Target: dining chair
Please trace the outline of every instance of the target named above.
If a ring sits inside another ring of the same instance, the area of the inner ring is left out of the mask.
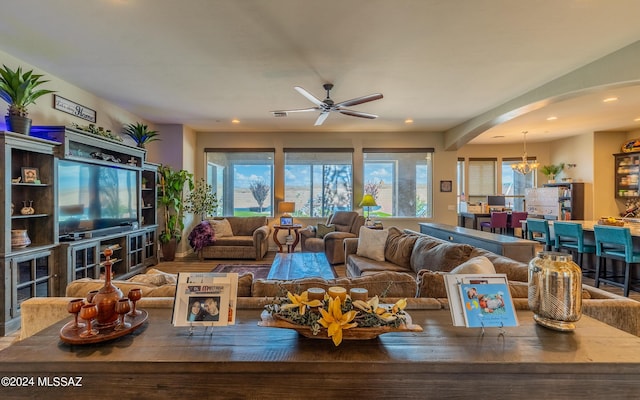
[[[595,288],[599,287],[600,282],[604,282],[614,286],[622,287],[624,296],[628,297],[630,289],[630,280],[631,264],[640,264],[640,252],[634,252],[631,233],[629,227],[621,227],[601,225],[594,225],[594,232],[596,244],[596,253],[597,259],[595,281]],[[614,275],[606,276],[606,263],[607,259],[618,260],[625,262],[623,281],[617,280],[622,276]],[[601,277],[601,272],[605,272],[604,277]]]
[[[585,244],[584,235],[582,224],[573,222],[565,222],[555,221],[553,224],[554,235],[555,239],[555,248],[559,251],[565,250],[577,253],[577,263],[584,272],[583,265],[583,259],[584,253],[591,254],[596,254],[596,245]]]
[[[533,240],[543,244],[546,251],[549,251],[555,248],[555,240],[550,234],[549,225],[548,220],[535,218],[527,218],[527,237],[529,240]]]
[[[515,237],[516,228],[522,228],[522,221],[527,219],[528,215],[527,211],[523,212],[521,212],[515,211],[511,213],[511,217],[508,221],[507,228]],[[524,237],[524,234],[520,236]]]
[[[485,221],[480,224],[481,231],[485,228],[490,228],[490,231],[494,233],[496,229],[499,229],[499,232],[502,233],[507,230],[507,226],[508,212],[492,212],[491,214],[490,221]]]

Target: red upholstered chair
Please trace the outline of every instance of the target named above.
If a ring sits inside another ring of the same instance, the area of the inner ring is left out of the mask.
[[[490,228],[490,231],[495,233],[495,229],[499,229],[500,234],[507,230],[507,226],[508,212],[492,212],[490,221],[485,221],[480,224],[482,231],[485,228]]]
[[[507,227],[509,232],[510,231],[515,237],[516,228],[522,228],[522,224],[521,221],[526,220],[528,216],[528,212],[512,212],[511,217],[509,221]],[[524,238],[524,229],[523,232],[521,236],[522,237]]]

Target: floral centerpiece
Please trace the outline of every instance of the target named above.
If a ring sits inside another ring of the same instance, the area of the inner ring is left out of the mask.
[[[319,336],[326,336],[332,339],[335,346],[339,345],[345,336],[356,339],[366,339],[375,337],[379,334],[399,330],[422,331],[421,327],[410,324],[408,320],[408,315],[404,310],[407,304],[406,299],[402,299],[391,305],[381,305],[378,295],[366,300],[352,300],[350,296],[344,296],[344,301],[340,296],[332,297],[325,293],[323,300],[316,299],[310,300],[308,290],[298,294],[288,292],[286,297],[266,306],[265,310],[276,320],[285,321],[289,326],[266,325],[270,326],[292,328],[308,337]]]

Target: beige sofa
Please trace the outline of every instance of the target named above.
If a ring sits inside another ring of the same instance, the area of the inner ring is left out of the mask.
[[[264,216],[257,216],[253,217],[224,217],[228,220],[233,232],[233,236],[216,237],[215,243],[211,245],[206,246],[198,252],[199,259],[202,260],[207,258],[224,259],[249,259],[262,260],[268,250],[268,241],[270,230],[267,224],[267,218]],[[220,220],[224,218],[216,217],[208,220]]]
[[[357,255],[358,239],[346,239],[344,243],[347,260],[347,274],[354,275],[358,270],[360,275],[326,280],[319,278],[308,278],[289,281],[254,279],[251,273],[240,276],[238,286],[238,305],[242,308],[261,308],[278,296],[284,296],[287,291],[300,292],[312,287],[342,286],[346,288],[359,287],[366,288],[371,296],[377,295],[392,304],[399,298],[408,298],[409,308],[435,309],[448,308],[448,302],[442,274],[476,255],[486,256],[494,265],[496,271],[507,274],[515,307],[519,309],[528,309],[528,270],[527,265],[487,251],[466,245],[449,243],[420,233],[390,228],[391,233],[385,245],[385,261],[374,261]],[[103,281],[84,278],[71,282],[66,289],[66,297],[50,298],[31,298],[21,304],[22,322],[21,338],[27,337],[62,319],[70,317],[66,310],[66,305],[70,298],[82,298],[91,290],[98,289],[104,285]],[[583,314],[640,337],[640,302],[585,285],[583,285]],[[133,287],[142,288],[144,302],[149,302],[149,307],[161,306],[170,308],[175,294],[175,275],[167,274],[152,268],[145,274],[135,276],[126,281],[113,281],[126,294]]]
[[[349,277],[374,276],[383,271],[392,271],[416,277],[418,288],[416,297],[438,299],[444,306],[448,306],[447,298],[443,275],[473,257],[486,256],[492,263],[497,273],[503,273],[507,276],[515,306],[519,309],[528,309],[528,265],[488,251],[465,244],[451,243],[420,233],[409,230],[400,230],[391,226],[385,246],[385,261],[378,261],[357,255],[359,239],[345,239],[346,272]],[[640,302],[604,291],[587,285],[583,285],[583,293],[582,310],[584,314],[640,337]]]

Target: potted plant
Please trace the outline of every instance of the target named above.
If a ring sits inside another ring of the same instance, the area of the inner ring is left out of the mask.
[[[15,71],[3,64],[3,69],[0,69],[0,97],[9,104],[8,113],[5,118],[6,120],[7,129],[14,132],[26,134],[30,133],[31,121],[28,117],[27,107],[32,104],[35,104],[35,100],[46,94],[53,93],[55,91],[37,88],[42,84],[49,81],[41,79],[43,75],[35,74],[31,71],[23,72],[20,66]]]
[[[201,178],[195,185],[194,189],[187,195],[185,206],[185,211],[200,216],[202,221],[207,216],[213,215],[218,205],[217,195],[213,191],[212,186],[206,183],[204,179]]]
[[[159,201],[164,217],[164,228],[159,237],[162,247],[163,258],[167,261],[173,261],[175,258],[176,249],[181,240],[184,227],[184,187],[191,191],[194,187],[192,174],[185,170],[174,170],[170,166],[160,165],[158,170],[159,188]]]
[[[564,163],[561,163],[557,165],[552,164],[550,165],[545,165],[540,168],[540,170],[548,179],[548,183],[553,183],[555,182],[555,178],[564,168]]]
[[[145,148],[145,144],[153,141],[160,140],[158,137],[159,134],[158,131],[149,130],[148,126],[141,123],[137,122],[134,124],[129,124],[124,127],[123,133],[128,136],[136,143],[137,147]]]

